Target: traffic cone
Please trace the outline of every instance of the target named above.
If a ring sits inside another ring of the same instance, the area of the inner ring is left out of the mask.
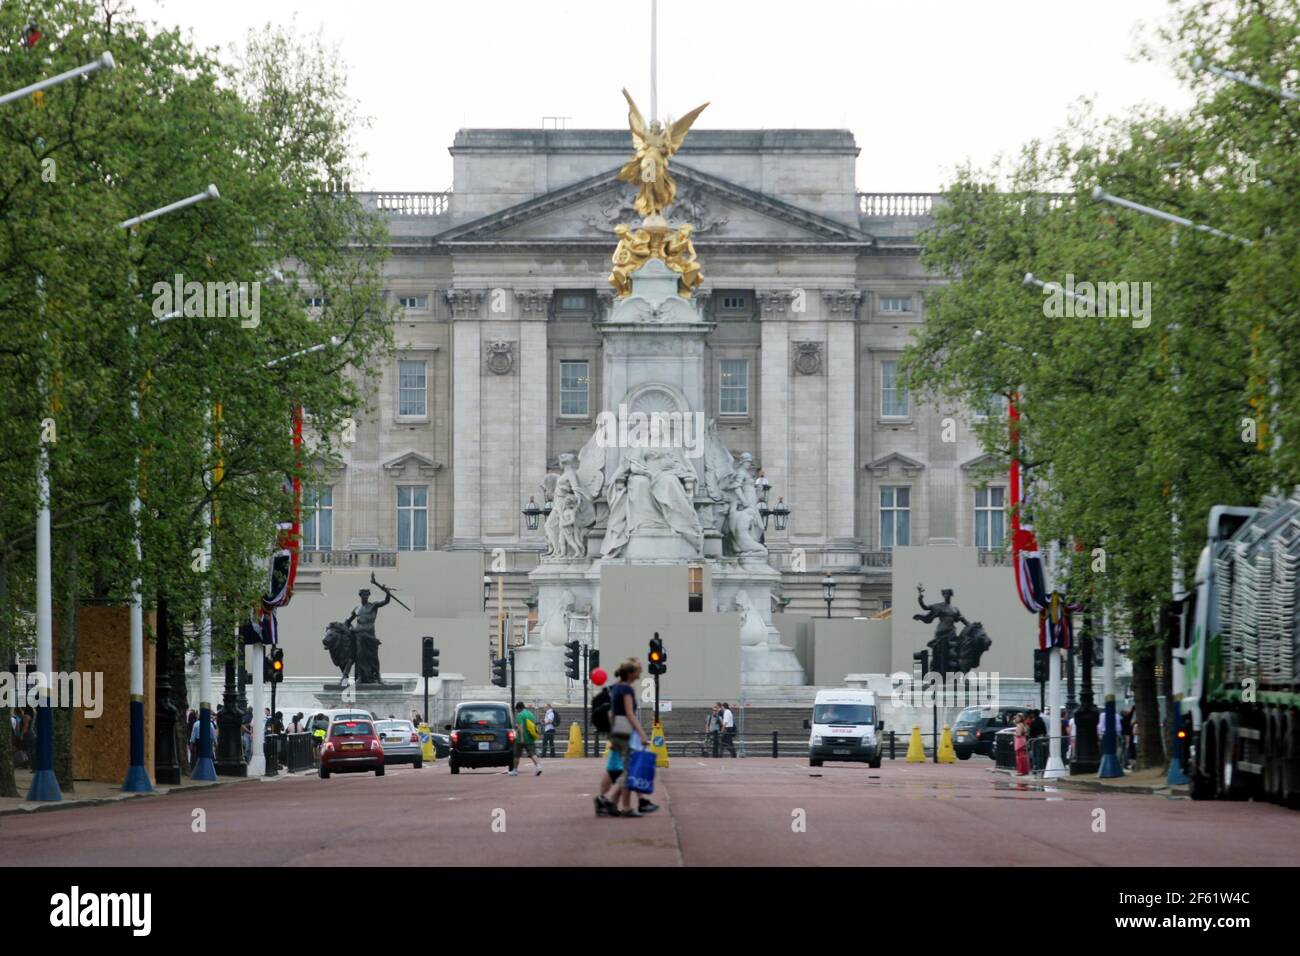
[[[670,765],[663,728],[661,722],[657,721],[653,724],[652,733],[652,740],[649,749],[656,754],[656,768],[666,768]]]
[[[432,739],[430,725],[426,722],[419,725],[418,731],[422,754],[421,759],[431,763],[436,763],[436,748]]]
[[[575,721],[570,726],[569,738],[565,758],[580,758],[584,757],[584,749],[582,735],[578,726]]]
[[[945,725],[942,734],[939,747],[938,762],[943,763],[955,763],[957,759],[952,742],[950,726]]]
[[[906,758],[906,762],[913,763],[925,763],[924,749],[922,740],[921,729],[919,725],[914,725],[909,744]]]

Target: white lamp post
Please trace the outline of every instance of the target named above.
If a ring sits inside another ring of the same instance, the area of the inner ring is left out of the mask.
[[[67,81],[105,69],[113,69],[116,65],[111,53],[105,51],[99,58],[81,66],[6,94],[0,97],[0,105],[15,101],[31,94],[42,91]]]
[[[127,792],[147,792],[153,789],[144,761],[144,670],[142,581],[140,575],[142,552],[140,520],[141,504],[139,496],[138,455],[135,460],[136,475],[134,479],[135,489],[130,508],[134,530],[134,547],[136,567],[132,585],[132,601],[130,615],[130,760],[126,777],[122,789]],[[220,195],[215,185],[209,185],[207,189],[190,197],[127,220],[119,224],[119,228],[128,230],[142,223],[209,199],[219,199]],[[132,390],[132,420],[139,420],[139,401],[138,390]],[[137,325],[131,327],[132,339],[137,336]]]

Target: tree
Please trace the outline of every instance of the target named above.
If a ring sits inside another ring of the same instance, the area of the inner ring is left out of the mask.
[[[0,446],[0,574],[0,617],[10,626],[32,608],[37,462],[43,435],[49,452],[57,601],[67,609],[86,597],[125,605],[138,578],[149,601],[165,601],[170,615],[194,625],[204,593],[216,595],[216,632],[230,651],[236,628],[266,589],[265,557],[292,502],[283,492],[287,476],[325,466],[337,457],[339,426],[360,416],[366,402],[359,370],[391,346],[391,331],[379,277],[385,250],[383,222],[325,184],[350,180],[355,156],[348,137],[353,118],[336,56],[270,28],[253,37],[239,66],[229,66],[179,36],[76,0],[63,0],[39,12],[45,36],[35,53],[19,49],[22,16],[10,6],[0,9],[0,87],[10,90],[112,51],[119,68],[51,89],[41,105],[20,102],[0,111]],[[116,227],[122,220],[202,190],[217,182],[223,197],[142,225],[128,234]],[[300,458],[289,440],[291,416],[299,406],[309,413],[307,454]],[[219,517],[211,562],[196,559],[207,532],[206,509],[215,503]],[[136,563],[131,500],[138,488],[143,504],[139,524],[143,558]],[[0,644],[30,641],[29,625],[0,629]],[[64,628],[62,660],[75,660],[75,629]],[[174,302],[177,278],[205,291]],[[303,304],[308,292],[328,300],[320,311]],[[153,320],[175,308],[184,316],[162,324]],[[268,367],[270,360],[327,347]],[[126,701],[109,701],[109,714],[124,709]]]
[[[1170,591],[1172,567],[1190,584],[1211,504],[1253,501],[1275,482],[1293,482],[1298,475],[1296,444],[1243,441],[1243,419],[1262,418],[1264,430],[1296,431],[1295,345],[1284,332],[1297,316],[1295,114],[1276,101],[1219,90],[1184,116],[1154,109],[1099,123],[1086,110],[1051,142],[1030,144],[1010,168],[959,172],[924,239],[926,265],[952,280],[927,299],[927,323],[903,360],[910,386],[938,398],[977,405],[992,395],[1019,395],[1021,446],[1018,450],[1038,491],[1033,516],[1040,539],[1106,549],[1105,573],[1095,573],[1089,561],[1068,561],[1063,571],[1065,591],[1128,632],[1141,737],[1147,760],[1162,760],[1155,674],[1163,638],[1155,624]],[[1286,48],[1294,68],[1295,10],[1286,4],[1216,4],[1224,27],[1206,28],[1204,4],[1187,5],[1166,33],[1183,63],[1195,52],[1278,83]],[[1254,239],[1253,246],[1168,224],[1090,198],[1095,187]],[[1119,283],[1143,303],[1120,315],[1102,287],[1085,291],[1099,310],[1024,284],[1027,271],[1054,283]],[[979,430],[984,447],[1004,461],[1011,452],[1005,422],[991,421]],[[1258,156],[1270,179],[1248,182],[1233,171],[1230,156]]]

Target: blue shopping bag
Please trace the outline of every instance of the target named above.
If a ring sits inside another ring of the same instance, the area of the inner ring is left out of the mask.
[[[648,750],[639,750],[631,754],[627,769],[627,786],[631,791],[648,794],[653,792],[655,771],[656,754]]]

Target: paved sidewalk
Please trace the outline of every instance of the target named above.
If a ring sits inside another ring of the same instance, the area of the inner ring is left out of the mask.
[[[1051,781],[1054,785],[1062,785],[1083,791],[1140,793],[1167,796],[1189,796],[1189,785],[1170,786],[1167,782],[1167,766],[1126,772],[1122,778],[1101,778],[1094,774],[1075,776],[1068,775]],[[1038,782],[1043,781],[1042,775],[1036,774],[1026,777],[1017,777],[1014,773],[999,769],[998,773],[1008,775],[1012,780]]]
[[[292,775],[282,773],[274,777],[253,778],[219,777],[216,782],[193,781],[184,777],[180,785],[157,786],[149,793],[124,793],[120,784],[83,780],[76,780],[73,792],[63,792],[63,800],[56,802],[28,801],[24,798],[30,788],[32,777],[31,770],[19,770],[14,773],[17,789],[21,796],[16,798],[0,797],[0,815],[28,813],[111,803],[184,791],[205,789],[258,779],[273,781],[287,778]]]

